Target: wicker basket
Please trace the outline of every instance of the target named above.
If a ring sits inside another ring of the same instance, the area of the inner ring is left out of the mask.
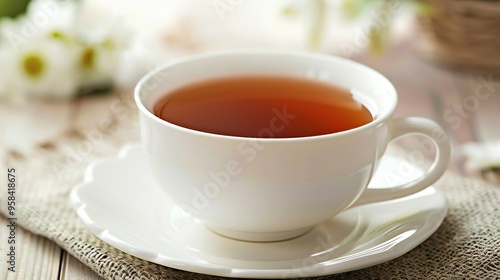
[[[491,71],[500,71],[500,1],[484,0],[425,0],[432,8],[430,14],[419,17],[419,21],[421,29],[428,39],[425,49],[426,54],[431,55],[433,59],[450,64],[471,69],[477,69]]]

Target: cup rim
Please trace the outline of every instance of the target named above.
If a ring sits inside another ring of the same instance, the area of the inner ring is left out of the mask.
[[[337,56],[319,53],[315,53],[306,51],[284,50],[248,49],[250,50],[234,50],[214,51],[191,55],[175,59],[159,66],[145,74],[139,81],[135,87],[134,92],[134,100],[138,108],[145,116],[161,125],[169,127],[193,135],[213,138],[244,141],[247,140],[254,140],[262,142],[281,142],[317,140],[348,135],[376,126],[388,119],[392,117],[394,111],[398,101],[398,97],[397,92],[393,84],[383,75],[379,72],[361,63]],[[384,80],[387,84],[389,88],[389,93],[393,95],[394,101],[390,106],[386,114],[366,124],[350,129],[333,133],[309,136],[280,138],[271,138],[232,136],[201,131],[177,125],[164,120],[153,114],[144,104],[140,96],[141,90],[146,82],[156,74],[177,65],[197,60],[217,57],[234,56],[241,55],[259,55],[282,56],[297,56],[305,58],[309,58],[314,57],[329,60],[335,62],[347,63],[364,71],[366,71],[380,79]]]

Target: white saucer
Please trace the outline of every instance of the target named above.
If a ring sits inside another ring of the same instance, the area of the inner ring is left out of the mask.
[[[71,202],[79,217],[92,232],[105,242],[129,254],[155,263],[182,270],[227,277],[278,278],[308,277],[333,274],[358,269],[388,261],[406,253],[427,239],[441,224],[446,214],[447,205],[444,195],[432,186],[417,194],[405,198],[353,208],[316,227],[305,235],[291,240],[269,243],[253,243],[234,240],[219,236],[206,228],[197,220],[176,206],[160,188],[148,169],[144,150],[139,146],[125,147],[118,157],[99,161],[90,166],[85,175],[85,181],[71,192]],[[387,179],[381,174],[388,175],[382,170],[396,170],[402,163],[401,159],[385,156],[374,181],[374,185],[383,183]]]

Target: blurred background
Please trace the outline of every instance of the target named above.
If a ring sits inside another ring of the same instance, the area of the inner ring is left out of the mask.
[[[117,153],[123,143],[139,142],[139,130],[135,105],[132,98],[134,86],[141,76],[174,59],[196,53],[229,49],[262,48],[304,50],[348,58],[372,67],[390,79],[400,94],[395,116],[420,116],[432,119],[444,127],[451,139],[452,155],[449,172],[490,182],[500,187],[500,0],[161,0],[0,0],[0,160],[8,165],[20,163],[20,198],[31,196],[29,191],[23,192],[23,181],[38,182],[45,176],[51,180],[52,192],[65,197],[88,165],[95,160]],[[50,241],[19,228],[20,250],[29,254],[20,254],[22,267],[19,278],[62,279],[101,279],[92,270]],[[411,136],[397,141],[402,157],[414,165],[434,156],[434,149],[425,139]]]
[[[0,148],[2,155],[27,155],[55,142],[69,131],[79,131],[99,128],[100,123],[111,115],[117,99],[132,111],[134,106],[131,97],[134,85],[142,75],[173,59],[195,53],[217,50],[241,48],[262,48],[307,50],[345,57],[369,65],[388,77],[395,85],[401,95],[396,115],[418,115],[433,119],[448,129],[453,142],[454,163],[450,169],[464,175],[485,174],[500,168],[500,130],[498,125],[500,98],[499,88],[500,46],[500,1],[486,0],[267,0],[144,0],[140,1],[124,0],[0,0],[0,127],[1,131]],[[408,141],[401,145],[411,149],[418,149],[418,144]]]

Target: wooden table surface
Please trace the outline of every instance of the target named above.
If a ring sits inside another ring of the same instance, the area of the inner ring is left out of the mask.
[[[500,139],[500,128],[498,124],[500,117],[500,75],[493,73],[470,73],[455,69],[443,67],[421,58],[413,47],[415,41],[410,39],[396,43],[384,57],[373,57],[361,54],[352,58],[379,70],[393,82],[399,93],[399,104],[396,111],[396,116],[422,116],[435,120],[445,128],[451,137],[453,157],[449,170],[464,176],[480,178],[477,174],[467,172],[464,168],[464,160],[460,153],[460,145],[469,141],[483,141]],[[112,96],[82,98],[73,103],[51,104],[31,104],[22,110],[4,105],[0,106],[0,131],[10,131],[0,139],[0,147],[3,151],[13,148],[20,151],[29,151],[31,146],[55,136],[61,131],[78,123],[79,126],[94,125],[93,119],[98,118],[103,111],[107,109]],[[101,279],[95,273],[48,239],[38,236],[18,227],[17,231],[18,249],[18,270],[14,273],[6,273],[4,260],[0,265],[0,279]],[[498,82],[489,88],[484,88],[480,90],[490,90],[489,98],[480,101],[475,95],[484,82],[491,79]],[[408,139],[402,145],[408,149],[417,149]],[[0,224],[6,224],[5,219],[0,216]],[[17,124],[17,130],[11,127],[12,122]],[[456,111],[463,107],[464,112]],[[1,242],[6,240],[2,235]],[[0,253],[5,257],[5,251]],[[29,137],[25,136],[29,131]]]

